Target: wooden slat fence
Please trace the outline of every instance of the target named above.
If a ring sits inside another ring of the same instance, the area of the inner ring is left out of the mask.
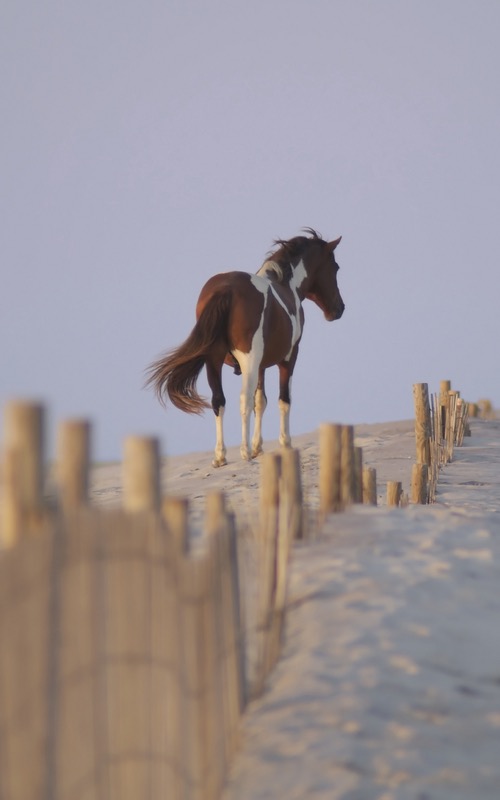
[[[44,408],[38,403],[11,403],[6,410],[1,462],[0,549],[0,800],[218,800],[239,741],[240,720],[249,699],[261,693],[281,650],[287,601],[288,567],[293,541],[316,533],[329,514],[343,511],[356,502],[377,505],[376,469],[363,466],[362,449],[355,447],[353,426],[324,424],[319,431],[319,510],[309,527],[304,509],[299,452],[290,450],[263,455],[261,462],[260,516],[254,531],[257,565],[252,596],[244,591],[240,573],[236,524],[221,492],[206,496],[205,534],[195,547],[189,533],[189,500],[160,494],[160,444],[153,438],[129,437],[125,445],[123,510],[92,509],[88,501],[91,429],[85,420],[68,421],[59,428],[56,473],[58,496],[49,503],[44,498]],[[412,502],[432,502],[439,468],[453,457],[453,446],[461,444],[467,427],[468,406],[448,385],[429,398],[427,384],[414,385],[417,459],[412,476]],[[389,482],[388,505],[404,505],[409,501],[399,482]]]
[[[161,800],[217,800],[239,740],[240,720],[249,696],[259,693],[278,656],[282,637],[291,536],[301,535],[301,493],[299,453],[268,457],[276,464],[276,483],[272,503],[263,487],[258,544],[262,569],[258,571],[258,628],[244,635],[236,527],[221,492],[206,496],[206,535],[192,548],[188,530],[189,504],[186,499],[159,495],[159,448],[156,440],[131,438],[125,446],[124,479],[124,510],[93,509],[88,505],[89,425],[83,422],[64,423],[59,433],[57,476],[59,497],[49,505],[43,498],[43,411],[38,404],[12,404],[5,415],[0,562],[0,800]],[[254,647],[256,664],[251,683],[245,674],[245,648]]]
[[[470,404],[463,401],[458,390],[451,390],[451,383],[448,379],[440,382],[439,393],[429,394],[428,383],[413,384],[415,414],[416,460],[412,475],[412,500],[416,503],[433,503],[435,499],[440,469],[453,459],[454,448],[462,446],[464,437],[468,431],[469,408]]]

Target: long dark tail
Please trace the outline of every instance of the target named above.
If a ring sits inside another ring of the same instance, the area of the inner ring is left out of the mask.
[[[177,348],[167,353],[148,367],[146,385],[153,388],[158,399],[162,405],[166,404],[167,395],[173,405],[185,412],[200,414],[210,406],[206,399],[201,397],[196,390],[198,376],[206,361],[207,353],[219,339],[227,340],[227,322],[231,297],[229,291],[215,295],[208,301],[191,333],[184,343]]]

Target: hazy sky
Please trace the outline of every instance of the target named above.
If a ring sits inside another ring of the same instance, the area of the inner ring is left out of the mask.
[[[336,252],[346,312],[340,321],[328,324],[314,305],[305,303],[306,327],[293,383],[292,434],[314,430],[323,421],[359,423],[412,417],[412,383],[424,381],[435,391],[441,378],[449,378],[468,400],[485,396],[500,404],[499,224],[500,200],[500,3],[496,0],[168,0],[97,0],[54,2],[3,0],[0,11],[0,201],[1,207],[0,398],[31,397],[47,401],[52,424],[63,417],[84,416],[95,421],[95,453],[100,458],[118,457],[126,433],[158,433],[168,454],[213,448],[213,413],[197,419],[170,407],[165,412],[142,386],[145,366],[162,352],[181,342],[191,330],[198,293],[209,275],[234,268],[256,272],[276,237],[292,237],[308,224],[330,239],[344,237]],[[227,444],[239,444],[239,380],[225,367]],[[267,378],[269,403],[263,437],[277,438],[276,369]]]

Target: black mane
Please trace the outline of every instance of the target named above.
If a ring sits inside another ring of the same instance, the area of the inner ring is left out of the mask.
[[[280,266],[285,267],[287,263],[294,262],[300,257],[306,245],[312,241],[323,241],[321,236],[313,229],[309,227],[304,227],[303,231],[309,234],[309,237],[301,236],[297,236],[287,240],[278,238],[274,240],[274,244],[279,249],[269,252],[269,259],[277,262]]]

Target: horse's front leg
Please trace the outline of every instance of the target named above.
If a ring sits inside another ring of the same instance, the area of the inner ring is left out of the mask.
[[[212,463],[214,467],[219,467],[227,464],[226,455],[226,449],[223,434],[223,419],[226,402],[222,387],[221,373],[222,371],[222,362],[218,359],[211,360],[207,359],[206,366],[208,382],[212,391],[212,406],[215,414],[216,434],[216,443],[214,453],[214,457]]]
[[[259,372],[258,381],[254,399],[255,423],[252,441],[252,449],[251,453],[253,459],[258,456],[263,452],[262,443],[263,445],[262,432],[262,418],[267,405],[267,400],[265,392],[264,377],[265,372],[262,368]]]

